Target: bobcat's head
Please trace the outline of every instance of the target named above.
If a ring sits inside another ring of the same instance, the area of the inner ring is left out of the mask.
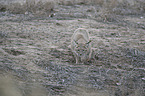
[[[80,57],[83,57],[88,54],[89,49],[89,45],[91,41],[91,39],[89,42],[85,43],[77,43],[79,42],[75,41],[75,50],[76,54]]]

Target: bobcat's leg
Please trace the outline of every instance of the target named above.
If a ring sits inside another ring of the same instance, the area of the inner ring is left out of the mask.
[[[74,50],[73,54],[75,58],[76,62],[77,65],[79,61],[79,58],[75,51]]]
[[[76,56],[76,64],[78,64],[79,60],[78,56]]]
[[[76,60],[76,64],[80,63],[79,62],[79,57],[76,53],[75,56]]]

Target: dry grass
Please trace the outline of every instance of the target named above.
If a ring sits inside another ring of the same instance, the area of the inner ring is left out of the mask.
[[[131,0],[133,1],[127,0],[123,0],[125,1],[119,0],[106,0],[108,1],[104,0],[100,1],[101,0],[93,0],[95,1],[94,5],[95,3],[95,6],[99,6],[97,5],[101,6],[101,10],[100,8],[98,15],[99,13],[98,17],[99,16],[105,21],[113,21],[118,19],[117,16],[118,15],[123,15],[136,14],[140,14],[145,11],[144,8],[145,2],[143,0],[137,1],[139,0]]]
[[[113,21],[116,15],[114,13],[113,9],[117,7],[117,1],[115,0],[108,0],[108,2],[104,2],[102,5],[102,7],[100,11],[100,17],[105,21]]]
[[[7,5],[7,6],[6,10],[12,13],[17,14],[25,14],[32,13],[34,15],[50,15],[50,14],[53,10],[55,5],[54,2],[50,1],[48,1],[48,0],[44,2],[45,1],[38,0],[40,1],[32,0],[26,0],[26,2],[22,4],[18,3],[14,3]]]
[[[0,5],[0,11],[8,11],[14,14],[28,14],[30,13],[36,16],[51,16],[52,13],[56,5],[58,9],[60,8],[59,5],[68,6],[81,5],[79,6],[84,5],[90,7],[88,6],[93,6],[94,8],[92,9],[93,11],[92,17],[96,19],[98,19],[98,18],[104,21],[113,21],[118,19],[117,16],[120,15],[140,14],[141,14],[145,12],[145,6],[144,8],[145,2],[144,0],[44,0],[26,0],[26,2],[22,3],[12,3],[8,5]],[[88,13],[87,12],[83,12],[87,17]],[[84,10],[81,11],[85,11],[85,8]],[[95,10],[95,15],[94,13]]]
[[[145,13],[145,6],[144,8],[145,2],[144,0],[59,0],[59,4],[67,6],[81,5],[94,6],[96,12],[95,13],[96,16],[92,16],[93,18],[95,17],[99,18],[98,17],[102,19],[100,20],[107,21],[116,21],[118,19],[117,16],[118,15],[123,15],[142,14],[144,11]],[[93,8],[92,10],[94,10]]]

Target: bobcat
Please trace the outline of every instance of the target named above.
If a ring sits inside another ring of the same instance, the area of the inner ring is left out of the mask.
[[[90,60],[91,58],[92,51],[91,46],[91,40],[89,39],[89,35],[86,29],[82,28],[78,28],[74,33],[71,39],[71,49],[76,60],[76,64],[77,64],[81,61],[83,63]]]

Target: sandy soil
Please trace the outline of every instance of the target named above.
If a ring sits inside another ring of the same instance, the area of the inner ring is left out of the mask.
[[[69,6],[65,6],[67,7],[62,7],[56,12],[54,17],[49,17],[37,18],[29,16],[19,15],[15,15],[7,13],[1,13],[0,18],[0,73],[5,79],[7,75],[11,75],[16,83],[16,86],[21,90],[19,90],[22,96],[30,96],[34,94],[33,89],[37,92],[35,88],[37,84],[41,86],[43,90],[41,96],[53,95],[56,96],[122,96],[143,96],[144,92],[145,79],[145,15],[139,16],[122,16],[121,21],[117,22],[103,22],[92,19],[80,12],[69,13],[67,10],[71,9],[72,11],[76,8],[80,9],[84,7],[82,6],[73,7]],[[85,28],[89,31],[90,37],[92,41],[92,47],[94,51],[94,58],[87,64],[75,64],[74,59],[69,47],[71,37],[73,33],[76,29],[81,27]]]

